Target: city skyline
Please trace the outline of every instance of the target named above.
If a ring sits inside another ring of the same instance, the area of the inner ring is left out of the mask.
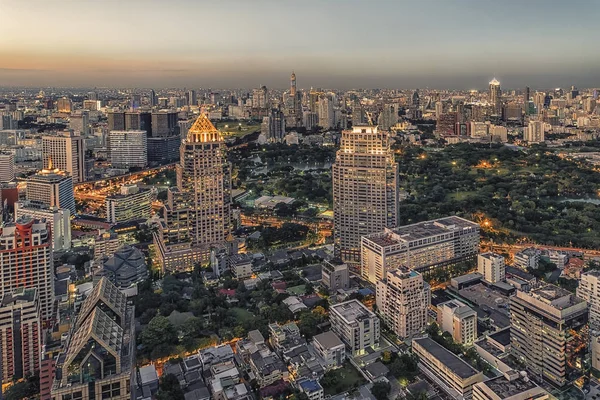
[[[155,1],[105,2],[33,1],[22,3],[0,0],[6,23],[0,29],[0,86],[47,86],[218,87],[222,88],[267,86],[285,88],[291,70],[297,71],[299,88],[318,87],[355,88],[362,87],[483,89],[486,82],[495,75],[505,88],[571,86],[592,87],[600,75],[593,67],[600,59],[593,51],[593,36],[588,33],[600,4],[585,0],[546,7],[539,1],[520,2],[470,1],[445,2],[434,0],[419,3],[382,1],[375,4],[355,1],[318,3],[309,2],[303,7],[259,1],[255,2],[198,3],[184,0],[166,3]],[[562,22],[576,20],[577,24]]]

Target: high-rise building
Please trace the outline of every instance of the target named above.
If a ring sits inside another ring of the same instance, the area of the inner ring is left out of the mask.
[[[437,322],[442,332],[447,332],[451,334],[455,342],[465,345],[472,345],[477,337],[477,314],[475,310],[458,300],[452,300],[442,303],[437,306]]]
[[[426,221],[393,229],[387,228],[379,232],[363,236],[361,247],[362,254],[361,261],[362,277],[373,283],[386,278],[386,274],[391,270],[404,266],[420,271],[426,271],[474,259],[479,252],[480,228],[478,224],[456,216],[452,216],[430,221]]]
[[[148,162],[147,147],[147,135],[146,131],[138,130],[133,130],[129,131],[109,131],[108,147],[111,165],[114,167],[129,168],[133,167],[142,168],[146,166]]]
[[[323,95],[319,97],[318,108],[319,122],[319,126],[325,129],[329,129],[335,127],[335,117],[333,105],[333,101],[327,95]]]
[[[70,173],[73,179],[73,183],[84,182],[86,178],[85,167],[85,144],[83,136],[75,135],[72,131],[62,131],[59,135],[53,136],[46,135],[42,137],[42,150],[43,168],[47,169],[51,169],[50,164],[55,168]]]
[[[427,313],[431,300],[431,291],[428,283],[424,282],[421,274],[406,267],[401,267],[393,271],[390,271],[384,280],[378,280],[376,288],[376,302],[378,311],[386,325],[403,340],[419,334],[424,331],[427,324]]]
[[[600,271],[596,270],[591,270],[581,274],[579,285],[576,293],[579,298],[586,300],[589,304],[589,320],[590,328],[594,330],[600,330]]]
[[[303,122],[302,99],[302,94],[297,90],[296,77],[295,73],[293,71],[290,79],[290,103],[288,108],[286,112],[288,116],[288,121],[290,122],[290,126],[297,127],[301,126]]]
[[[558,386],[562,386],[569,382],[568,377],[576,365],[580,362],[582,357],[581,350],[586,348],[588,341],[585,328],[588,320],[588,310],[586,301],[561,288],[550,284],[546,284],[528,292],[517,290],[516,295],[510,297],[510,311],[511,329],[510,333],[512,353],[527,366],[528,370],[539,378],[546,378]]]
[[[107,113],[108,123],[108,131],[116,130],[121,131],[126,129],[125,122],[125,113],[122,111],[112,111]]]
[[[89,113],[85,112],[78,111],[78,112],[72,114],[69,118],[69,129],[78,135],[83,136],[88,135],[90,130],[89,123]]]
[[[491,252],[487,252],[478,255],[478,272],[482,275],[484,280],[490,283],[494,283],[501,282],[505,280],[505,260],[503,256]]]
[[[67,250],[71,248],[71,223],[70,218],[71,214],[69,209],[52,207],[40,202],[26,200],[15,203],[15,219],[19,219],[26,216],[32,217],[48,224],[52,235],[52,249],[55,251]]]
[[[19,379],[35,375],[40,369],[42,349],[42,321],[37,289],[33,287],[28,289],[22,288],[16,289],[11,293],[4,293],[0,302],[0,338],[2,345],[0,356],[2,367],[0,371],[3,384],[11,382],[15,379]]]
[[[345,302],[332,305],[329,310],[332,331],[345,343],[353,356],[366,354],[368,348],[379,346],[380,334],[380,322],[378,317],[371,311],[364,306],[360,301],[354,299]]]
[[[530,108],[529,104],[531,95],[530,89],[531,88],[527,86],[525,89],[524,94],[524,100],[523,104],[526,116],[530,114]]]
[[[173,136],[169,137],[147,137],[147,155],[149,163],[157,164],[163,164],[173,162],[179,160],[180,153],[179,151],[182,141],[182,136]]]
[[[452,112],[442,113],[438,118],[436,123],[436,127],[435,134],[440,137],[454,136],[458,136],[459,132],[456,131],[456,124],[458,121],[458,114],[453,111]]]
[[[413,93],[411,99],[411,107],[414,109],[419,109],[420,107],[420,100],[419,91],[417,88]]]
[[[177,112],[171,111],[156,111],[158,112],[153,112],[151,117],[152,119],[152,137],[168,137],[179,136],[178,116]]]
[[[251,104],[253,109],[261,109],[266,110],[269,106],[268,90],[265,85],[260,87],[261,88],[253,89],[252,96],[252,100]]]
[[[57,100],[57,108],[58,112],[65,113],[71,113],[72,111],[72,100],[66,97],[64,97]]]
[[[545,141],[544,123],[541,121],[530,121],[528,125],[524,130],[524,141],[531,143],[541,143]]]
[[[106,216],[108,222],[113,223],[120,223],[137,220],[147,219],[151,217],[152,205],[152,192],[148,189],[141,189],[136,185],[123,185],[120,192],[121,193],[112,195],[106,197]]]
[[[198,104],[197,99],[197,95],[195,90],[189,90],[186,94],[186,101],[188,106],[195,106]]]
[[[94,91],[91,91],[87,93],[88,100],[97,101],[99,100],[98,93]]]
[[[398,121],[398,104],[384,104],[383,110],[380,114],[378,120],[378,124],[380,128],[384,130],[388,130],[395,125]]]
[[[139,130],[146,131],[148,136],[152,136],[152,118],[151,113],[147,112],[125,112],[124,115],[124,130]]]
[[[494,109],[494,115],[501,115],[502,109],[501,91],[500,82],[494,78],[493,80],[489,82],[489,101],[492,105]]]
[[[82,305],[70,332],[70,337],[63,350],[56,359],[56,372],[51,391],[52,399],[96,399],[129,400],[135,390],[135,328],[134,307],[128,304],[125,295],[104,276],[94,287]]]
[[[51,233],[47,223],[43,223],[28,216],[23,216],[14,223],[0,227],[0,270],[2,275],[0,281],[0,288],[3,295],[10,294],[19,289],[37,288],[42,317],[45,322],[49,322],[53,316],[54,292],[54,275],[51,242]]]
[[[264,116],[261,128],[261,134],[265,136],[265,139],[269,142],[274,143],[278,143],[282,141],[285,135],[286,119],[283,112],[278,109],[272,109],[268,116]]]
[[[336,255],[346,262],[355,263],[360,262],[360,237],[382,230],[387,227],[396,227],[398,220],[398,165],[395,161],[394,154],[390,147],[388,132],[379,130],[376,126],[355,126],[350,130],[342,131],[341,146],[336,155],[336,160],[332,168],[334,220],[334,241]]]
[[[0,152],[0,182],[9,182],[15,180],[15,161],[14,154],[9,152]]]
[[[66,173],[57,169],[52,170],[52,165],[49,165],[49,169],[45,169],[34,175],[30,176],[27,180],[26,199],[42,203],[49,207],[54,207],[68,209],[73,216],[76,213],[73,186],[73,179]]]
[[[164,269],[172,271],[192,268],[194,264],[208,259],[211,246],[225,244],[231,234],[232,228],[231,197],[231,168],[226,158],[226,148],[223,136],[213,125],[205,114],[201,114],[190,129],[186,139],[182,142],[180,162],[177,167],[177,186],[169,189],[164,209],[165,219],[155,236],[155,241],[158,252],[158,257]]]
[[[149,97],[150,106],[154,107],[155,106],[158,104],[158,98],[156,94],[155,90],[151,89],[148,97]]]

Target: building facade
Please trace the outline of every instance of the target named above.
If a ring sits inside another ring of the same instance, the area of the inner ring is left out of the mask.
[[[347,290],[349,287],[349,270],[348,265],[342,263],[338,264],[330,261],[323,261],[321,265],[322,265],[322,283],[329,289],[331,293],[334,293],[341,289],[342,290]]]
[[[0,182],[9,182],[15,180],[15,158],[13,153],[7,152],[0,152]]]
[[[141,189],[136,185],[123,185],[119,194],[107,196],[105,200],[106,208],[106,216],[107,222],[114,223],[120,223],[137,220],[147,219],[151,217],[153,196],[151,191],[147,189]]]
[[[442,332],[447,332],[451,334],[455,342],[465,345],[472,345],[477,338],[477,313],[472,308],[457,300],[452,300],[442,303],[437,306],[437,322]]]
[[[26,200],[35,201],[44,204],[49,207],[55,207],[69,210],[72,216],[76,214],[73,185],[73,178],[64,172],[57,169],[53,170],[45,169],[27,179]]]
[[[71,131],[64,131],[55,136],[46,135],[42,137],[42,152],[43,168],[50,170],[54,168],[68,172],[71,176],[74,183],[84,182],[86,178],[85,161],[85,145],[83,136],[76,135]]]
[[[581,278],[580,278],[576,293],[577,297],[581,298],[588,302],[589,306],[589,324],[591,329],[596,330],[600,330],[600,271],[596,270],[591,270],[581,274]]]
[[[70,210],[68,209],[53,207],[49,207],[45,204],[39,202],[27,200],[15,203],[15,217],[17,220],[25,216],[30,216],[34,218],[48,223],[51,232],[52,240],[52,247],[54,251],[67,250],[71,248],[71,237]]]
[[[143,168],[148,164],[147,145],[147,131],[135,130],[129,131],[110,131],[108,143],[110,160],[112,167],[129,168],[134,167]]]
[[[431,291],[428,283],[424,282],[422,275],[405,267],[401,267],[388,273],[385,279],[377,281],[376,292],[376,299],[377,309],[385,324],[397,335],[402,339],[410,338],[420,333],[427,327],[427,313],[431,300]]]
[[[336,160],[332,168],[333,186],[334,232],[335,254],[345,262],[359,264],[361,256],[361,237],[396,226],[398,221],[398,165],[390,148],[388,132],[378,130],[376,126],[358,126],[349,131],[342,131],[341,146],[336,155]]]
[[[501,282],[505,280],[505,260],[503,256],[490,252],[479,254],[477,259],[478,265],[478,272],[483,275],[483,279],[488,282],[491,283]]]
[[[378,346],[380,338],[380,322],[378,317],[357,300],[350,300],[330,307],[330,319],[333,332],[339,336],[354,356],[365,354],[367,348]]]

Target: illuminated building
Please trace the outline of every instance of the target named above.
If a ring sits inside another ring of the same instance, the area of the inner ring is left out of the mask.
[[[380,338],[380,320],[376,315],[357,300],[353,299],[348,301],[330,306],[329,312],[332,330],[346,345],[353,356],[366,354],[368,348],[378,346]]]
[[[427,311],[431,302],[431,291],[429,285],[423,279],[421,274],[405,267],[401,267],[388,273],[386,279],[378,281],[376,287],[376,302],[378,311],[386,325],[401,339],[410,338],[424,331],[427,324]]]
[[[57,169],[52,170],[52,163],[50,163],[47,168],[34,175],[30,176],[27,180],[27,184],[26,199],[43,203],[47,206],[68,209],[73,216],[76,213],[73,187],[73,179],[66,173]]]
[[[398,219],[398,165],[395,161],[394,154],[390,147],[388,132],[379,130],[376,126],[355,126],[352,130],[342,131],[341,148],[336,152],[336,160],[332,168],[334,221],[334,240],[336,256],[349,263],[360,263],[360,237],[382,230],[387,227],[396,227]]]
[[[287,120],[286,122],[289,126],[296,127],[302,126],[303,121],[302,100],[302,95],[297,89],[296,80],[296,76],[294,72],[292,72],[290,80],[289,104],[287,106],[286,112]]]
[[[42,347],[42,322],[37,289],[35,287],[26,289],[22,288],[16,289],[11,293],[4,293],[0,302],[0,338],[2,345],[1,359],[2,367],[1,372],[3,384],[29,376],[32,376],[40,370]]]
[[[135,329],[134,306],[128,305],[125,295],[104,276],[95,286],[82,304],[63,351],[59,355],[56,362],[56,373],[51,391],[52,399],[98,399],[129,400],[131,396],[135,373]]]
[[[208,260],[211,248],[225,243],[230,235],[232,228],[231,197],[231,167],[226,158],[226,146],[222,135],[212,124],[206,115],[202,114],[195,122],[188,132],[187,138],[182,142],[180,162],[177,167],[177,186],[169,189],[164,209],[164,222],[159,225],[159,230],[155,234],[155,241],[159,260],[166,271],[191,269],[195,263]]]
[[[146,131],[138,130],[131,130],[127,131],[109,131],[108,148],[112,167],[128,168],[143,168],[148,164],[147,145],[147,135]]]
[[[268,116],[264,116],[261,127],[261,134],[264,135],[268,142],[274,143],[278,143],[282,141],[285,135],[286,119],[283,112],[278,109],[272,109]]]
[[[18,219],[27,215],[39,220],[47,222],[50,228],[52,235],[52,248],[56,251],[71,249],[71,231],[70,210],[64,208],[50,207],[43,203],[27,200],[15,203],[15,218]]]
[[[541,121],[530,121],[527,127],[523,129],[524,135],[524,141],[531,143],[540,143],[545,141],[544,123]]]
[[[114,223],[119,223],[150,218],[152,209],[152,192],[148,189],[144,189],[140,190],[137,185],[123,185],[120,192],[121,193],[105,197],[107,222]]]
[[[502,107],[500,82],[494,78],[493,80],[489,82],[489,101],[493,106],[495,115],[501,115]]]
[[[76,135],[71,131],[64,131],[55,136],[44,135],[42,138],[43,169],[52,169],[50,163],[55,168],[70,173],[73,179],[73,183],[77,183],[85,181],[86,174],[85,167],[85,146],[83,136]]]
[[[64,97],[57,100],[57,108],[58,112],[65,113],[70,113],[72,110],[72,102],[68,97]]]
[[[372,283],[385,278],[388,271],[404,266],[420,271],[426,271],[475,258],[479,250],[480,228],[478,224],[456,216],[452,216],[430,221],[421,222],[396,228],[386,228],[380,232],[367,235],[362,237],[361,249],[362,253],[361,261],[362,277]]]
[[[329,129],[335,127],[335,117],[334,113],[333,102],[330,97],[326,95],[323,95],[319,97],[318,108],[319,126],[325,129]]]
[[[0,182],[9,182],[15,180],[15,163],[14,154],[7,152],[0,152]]]
[[[37,288],[42,318],[46,321],[50,321],[53,315],[54,293],[54,280],[50,229],[47,223],[43,223],[28,216],[23,216],[14,223],[3,226],[0,230],[0,269],[2,276],[0,283],[1,291],[3,295],[9,294],[20,288]]]
[[[490,252],[478,254],[478,272],[482,275],[484,280],[490,283],[494,283],[501,282],[505,280],[505,260],[503,256]]]
[[[527,366],[528,370],[540,378],[544,378],[559,386],[563,386],[569,382],[568,376],[573,368],[577,363],[578,352],[585,351],[588,339],[582,330],[588,321],[588,310],[586,301],[563,289],[550,284],[546,284],[528,292],[517,290],[516,296],[510,296],[511,344],[511,350],[514,355]]]
[[[451,300],[446,302],[442,303],[437,306],[437,322],[442,332],[447,332],[451,334],[454,341],[464,345],[470,345],[474,343],[477,337],[477,313],[470,307],[458,300]]]
[[[581,274],[579,285],[576,293],[579,298],[586,300],[589,304],[589,318],[590,328],[596,330],[600,330],[600,271],[596,270],[592,270]]]

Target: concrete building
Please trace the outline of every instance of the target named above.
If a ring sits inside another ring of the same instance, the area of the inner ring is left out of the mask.
[[[502,93],[501,91],[500,82],[494,78],[493,80],[489,82],[489,103],[492,104],[494,111],[494,115],[498,116],[502,114],[502,104],[501,97]]]
[[[539,265],[539,261],[541,253],[541,251],[537,249],[533,248],[529,248],[519,252],[515,254],[513,262],[513,266],[521,269],[526,270],[529,268],[533,269],[537,269]]]
[[[129,288],[131,286],[144,281],[148,276],[148,269],[144,254],[137,248],[129,246],[124,246],[118,250],[110,257],[102,263],[102,269],[97,274],[98,277],[105,277],[116,286],[121,289]]]
[[[51,391],[52,399],[96,399],[129,400],[135,392],[135,328],[134,307],[128,304],[125,295],[104,277],[95,286],[82,304],[74,324],[71,329],[69,340],[57,359],[55,379]]]
[[[136,130],[130,131],[109,131],[108,147],[111,165],[120,168],[132,168],[130,167],[144,168],[148,162],[148,154],[147,135],[146,131]]]
[[[388,133],[373,126],[355,126],[352,130],[342,131],[341,146],[336,155],[336,160],[332,168],[334,221],[334,242],[336,255],[345,262],[358,264],[361,257],[361,237],[389,228],[396,227],[398,219],[398,165],[391,150]]]
[[[527,377],[519,374],[515,378],[509,377],[505,375],[490,379],[484,382],[480,382],[473,385],[473,389],[472,396],[473,400],[553,400],[556,398],[550,394]]]
[[[229,261],[229,268],[234,278],[240,280],[246,279],[250,278],[253,274],[252,268],[253,264],[252,263],[253,259],[252,255],[246,254],[236,254],[229,256],[228,263]]]
[[[105,200],[106,208],[106,216],[107,222],[114,223],[119,223],[137,220],[141,220],[150,218],[152,213],[152,207],[153,193],[148,189],[141,189],[136,185],[123,185],[119,194],[107,196]]]
[[[168,111],[162,110],[158,111],[152,112],[151,119],[152,133],[152,137],[171,137],[180,135],[178,123],[178,113],[174,111]]]
[[[412,349],[419,359],[418,368],[448,395],[454,400],[472,399],[473,385],[483,381],[483,373],[478,371],[473,368],[463,360],[430,338],[426,337],[412,340]]]
[[[327,331],[313,337],[313,346],[316,352],[324,361],[327,368],[336,368],[342,366],[346,358],[345,345],[335,333],[331,331]]]
[[[326,95],[319,96],[318,105],[319,126],[324,129],[332,129],[335,125],[335,115],[334,111],[333,102],[330,97]]]
[[[330,318],[332,331],[340,337],[354,356],[365,354],[368,347],[378,347],[380,336],[380,323],[379,318],[356,299],[336,304],[330,307]]]
[[[66,97],[61,97],[63,98],[58,99],[56,105],[57,103],[57,111],[60,113],[71,113],[72,111],[72,100]]]
[[[596,270],[591,270],[581,274],[581,278],[580,278],[576,293],[576,296],[586,301],[589,305],[589,324],[591,329],[600,331],[600,271]]]
[[[75,133],[83,137],[89,134],[90,129],[89,122],[89,113],[85,112],[78,111],[77,113],[73,113],[69,118],[69,130],[71,130]]]
[[[590,344],[591,356],[592,368],[597,371],[600,371],[600,335],[594,334],[591,337]]]
[[[54,276],[51,243],[51,233],[47,223],[43,223],[28,216],[23,216],[14,223],[0,227],[0,270],[1,274],[0,285],[2,295],[12,294],[18,289],[37,288],[37,295],[39,299],[42,318],[45,324],[53,318],[54,292]]]
[[[263,118],[261,126],[261,135],[264,135],[268,143],[277,143],[282,142],[285,135],[286,122],[284,114],[281,110],[277,109],[272,109],[269,114]]]
[[[515,356],[524,362],[530,372],[541,378],[547,379],[559,386],[564,386],[568,381],[569,371],[577,364],[578,350],[587,346],[587,336],[582,334],[581,329],[586,325],[588,318],[587,302],[577,297],[571,293],[554,285],[547,284],[526,292],[519,290],[510,299],[511,339],[511,350]]]
[[[70,211],[67,209],[47,206],[46,204],[35,201],[26,200],[15,203],[15,219],[19,219],[25,216],[30,216],[43,222],[48,223],[52,235],[52,247],[54,251],[67,250],[71,248],[71,236]]]
[[[298,382],[298,386],[301,392],[307,395],[309,400],[323,400],[325,399],[323,387],[320,384],[318,380],[310,379],[312,380],[302,380]]]
[[[340,263],[336,263],[332,261],[323,261],[321,265],[322,267],[322,283],[329,289],[330,293],[334,293],[341,289],[342,290],[347,290],[349,287],[349,269],[347,264]]]
[[[543,121],[530,121],[528,125],[524,130],[524,141],[530,143],[541,143],[545,141],[544,125]]]
[[[0,304],[0,338],[2,345],[2,351],[0,356],[2,367],[0,374],[3,384],[11,382],[15,379],[20,379],[35,375],[40,370],[42,350],[42,321],[37,289],[35,287],[27,289],[19,288],[10,293],[5,293],[2,297]]]
[[[168,189],[168,198],[164,207],[165,220],[159,226],[158,232],[154,233],[154,242],[156,246],[158,259],[164,270],[170,271],[191,269],[197,262],[208,261],[211,247],[225,244],[230,236],[233,225],[231,206],[231,167],[226,157],[226,148],[223,136],[212,124],[206,115],[201,114],[190,129],[187,137],[181,145],[181,160],[177,167],[177,186]]]
[[[427,313],[431,300],[431,291],[428,283],[424,282],[423,277],[420,273],[403,266],[388,273],[384,279],[377,282],[376,291],[376,302],[378,311],[386,325],[397,335],[402,339],[409,338],[421,333],[427,326]]]
[[[437,306],[437,322],[442,332],[447,332],[451,334],[455,342],[465,345],[472,345],[477,338],[477,314],[472,308],[457,300],[452,300],[442,303]]]
[[[13,153],[0,151],[0,182],[9,182],[15,180],[15,158]]]
[[[435,220],[422,222],[393,229],[388,228],[362,237],[361,250],[361,273],[363,278],[373,283],[385,278],[388,271],[404,266],[419,271],[425,271],[474,259],[479,251],[480,228],[478,224],[456,216],[451,216]]]
[[[44,204],[49,207],[55,207],[69,210],[72,216],[76,214],[73,186],[73,178],[64,172],[57,169],[53,170],[49,169],[45,169],[31,176],[27,180],[26,199],[32,201],[36,201]]]
[[[45,135],[42,138],[42,152],[43,168],[49,170],[54,168],[70,173],[74,183],[84,182],[86,178],[85,161],[85,144],[83,136],[76,135],[71,131],[63,131],[55,136]]]
[[[490,283],[495,283],[505,281],[505,260],[503,256],[490,252],[478,254],[477,260],[478,266],[478,272],[482,275],[484,280]]]

